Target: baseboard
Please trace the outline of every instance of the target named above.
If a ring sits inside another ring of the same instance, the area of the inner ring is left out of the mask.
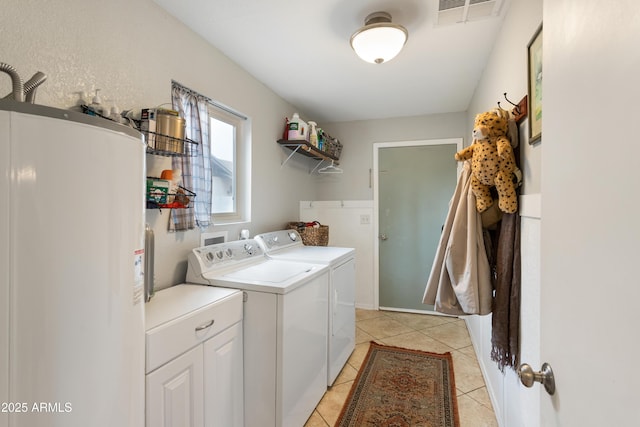
[[[504,415],[504,408],[501,400],[497,398],[495,389],[493,384],[489,379],[489,374],[488,376],[489,369],[493,370],[497,370],[496,365],[487,366],[480,350],[480,346],[479,339],[473,335],[472,331],[473,329],[469,326],[470,318],[468,317],[464,317],[465,322],[471,341],[484,381],[496,418],[499,427],[505,427],[503,413]],[[504,390],[504,383],[503,388]]]
[[[408,313],[423,314],[439,316],[458,318],[458,316],[453,316],[446,314],[430,310],[423,310],[409,309],[390,307],[382,307],[382,306],[378,309],[388,311]]]
[[[356,309],[371,310],[376,310],[376,309],[373,304],[362,304],[356,303],[355,306]]]

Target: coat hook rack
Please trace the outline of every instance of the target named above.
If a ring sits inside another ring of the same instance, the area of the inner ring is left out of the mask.
[[[526,95],[522,98],[518,104],[514,103],[507,98],[507,92],[504,92],[503,95],[506,101],[512,106],[513,106],[512,113],[517,124],[518,123],[527,116],[528,109],[527,106],[527,97]],[[502,108],[498,100],[497,104],[499,108]]]
[[[520,114],[520,109],[519,105],[515,104],[507,98],[507,92],[504,92],[503,95],[506,101],[514,107],[513,111],[516,115],[519,114]]]

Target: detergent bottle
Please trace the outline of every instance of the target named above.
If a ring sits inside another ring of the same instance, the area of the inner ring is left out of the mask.
[[[289,121],[289,125],[288,140],[308,140],[308,128],[307,123],[300,118],[298,113],[294,113],[292,117]]]

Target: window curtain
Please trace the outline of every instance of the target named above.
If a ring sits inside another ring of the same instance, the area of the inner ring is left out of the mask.
[[[172,169],[181,169],[182,177],[182,185],[197,194],[188,209],[172,209],[169,225],[169,231],[182,231],[192,229],[196,226],[202,230],[211,225],[212,171],[210,152],[210,128],[207,98],[190,90],[175,82],[172,82],[172,105],[186,121],[185,137],[197,143],[196,155],[184,157],[174,157],[172,161]]]

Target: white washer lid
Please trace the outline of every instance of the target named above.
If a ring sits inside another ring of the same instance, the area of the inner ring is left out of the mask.
[[[204,277],[209,280],[212,285],[239,289],[282,294],[286,293],[300,286],[319,275],[329,271],[326,265],[268,259],[266,262],[240,269],[217,276],[205,274]]]
[[[333,266],[338,265],[350,258],[355,257],[355,248],[349,248],[326,246],[299,246],[288,248],[272,251],[267,253],[268,257],[273,259],[299,261],[324,264],[328,264]]]

